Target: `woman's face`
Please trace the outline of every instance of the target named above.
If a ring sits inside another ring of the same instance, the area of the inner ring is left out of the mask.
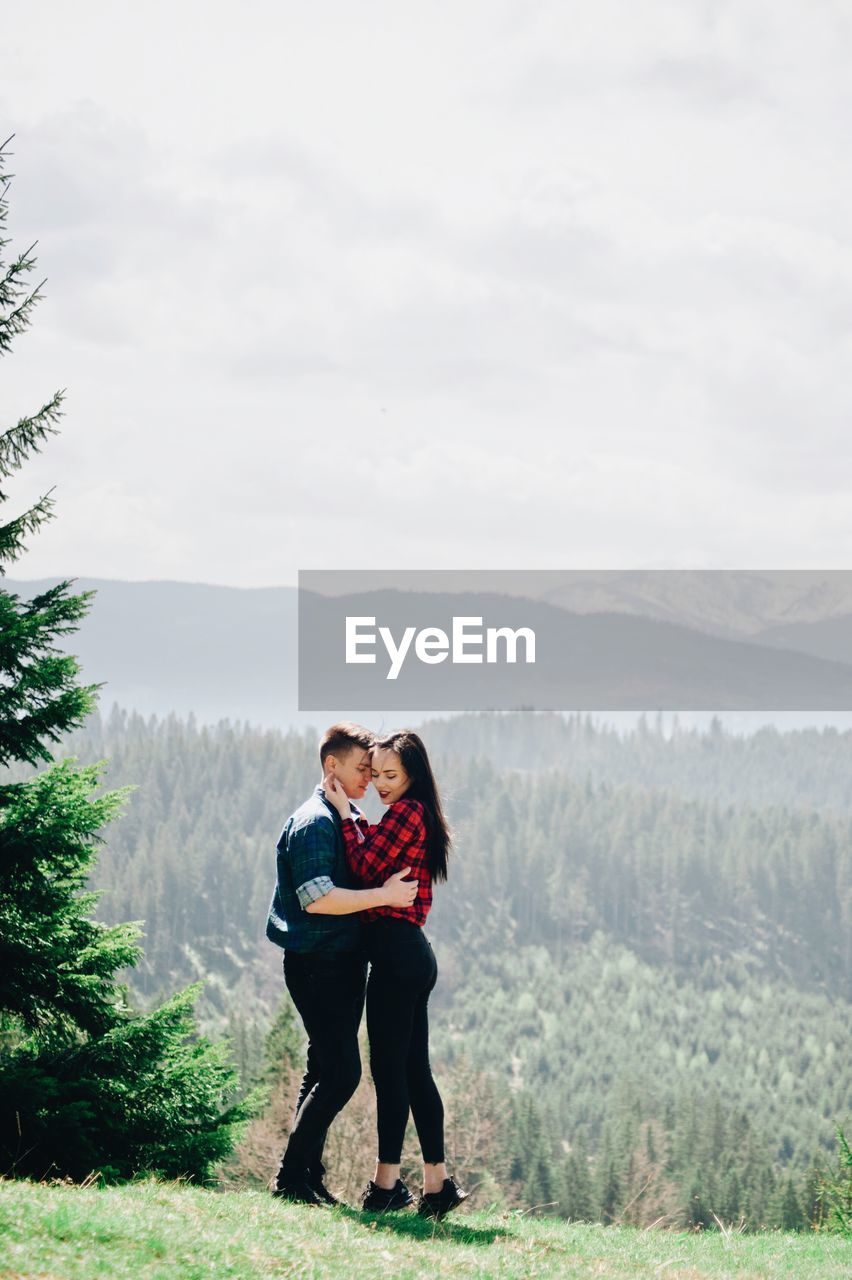
[[[383,804],[390,805],[403,796],[411,782],[410,777],[403,768],[399,755],[391,750],[377,748],[372,751],[372,780]]]

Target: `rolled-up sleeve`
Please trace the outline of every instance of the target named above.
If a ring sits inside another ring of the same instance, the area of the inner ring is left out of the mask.
[[[291,878],[302,911],[325,895],[335,887],[332,877],[335,863],[335,832],[331,819],[311,822],[291,838],[288,850]]]
[[[297,887],[295,891],[301,907],[305,911],[309,905],[318,901],[329,893],[335,887],[332,880],[327,876],[318,876]]]

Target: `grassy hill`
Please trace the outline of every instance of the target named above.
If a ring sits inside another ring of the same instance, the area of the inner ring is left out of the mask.
[[[221,1193],[152,1181],[108,1190],[0,1181],[0,1277],[63,1280],[125,1280],[188,1280],[269,1277],[321,1280],[325,1278],[419,1280],[423,1276],[477,1277],[489,1280],[578,1277],[675,1280],[725,1280],[733,1275],[748,1280],[847,1280],[852,1273],[852,1241],[832,1235],[688,1233],[558,1222],[513,1213],[457,1215],[436,1226],[410,1212],[378,1218],[342,1208],[331,1211],[287,1206],[258,1191]]]

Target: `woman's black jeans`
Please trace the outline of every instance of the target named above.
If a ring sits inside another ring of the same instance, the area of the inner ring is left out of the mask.
[[[431,1073],[428,1045],[428,999],[438,976],[434,953],[420,926],[397,917],[379,917],[364,926],[365,941],[371,965],[366,1000],[371,1069],[377,1098],[378,1158],[381,1163],[399,1164],[410,1107],[425,1163],[444,1162],[444,1113],[441,1098]]]

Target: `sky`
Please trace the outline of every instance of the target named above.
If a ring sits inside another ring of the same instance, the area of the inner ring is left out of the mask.
[[[2,368],[1,429],[67,387],[63,428],[9,485],[3,518],[55,485],[56,515],[13,568],[12,577],[74,576],[195,581],[246,587],[288,584],[302,568],[848,568],[852,559],[852,167],[852,9],[839,1],[621,0],[457,0],[447,3],[147,0],[143,5],[33,0],[5,15],[0,140],[13,132],[8,229],[17,248],[36,240],[46,297]]]

